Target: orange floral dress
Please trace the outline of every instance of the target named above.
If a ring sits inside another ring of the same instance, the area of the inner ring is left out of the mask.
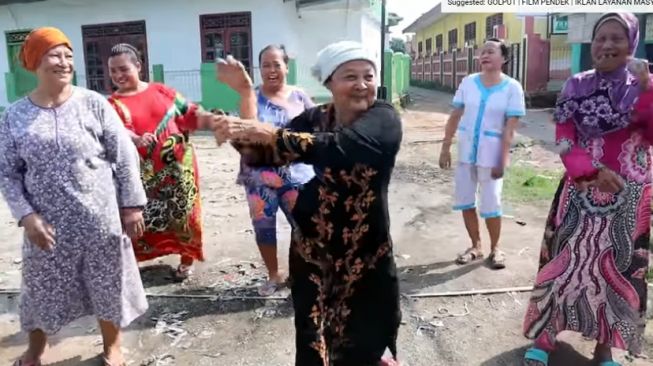
[[[144,215],[147,230],[142,238],[132,241],[138,261],[144,261],[171,254],[180,254],[186,262],[190,259],[203,260],[201,205],[198,166],[193,146],[189,141],[189,133],[198,128],[195,113],[199,107],[187,101],[173,89],[159,83],[151,83],[145,91],[131,96],[112,95],[110,101],[122,119],[126,127],[138,135],[149,133],[156,135],[157,141],[152,146],[138,148],[141,159],[141,173],[148,200]]]

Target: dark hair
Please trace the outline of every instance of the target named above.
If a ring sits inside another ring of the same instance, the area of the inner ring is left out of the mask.
[[[270,50],[277,50],[281,52],[284,63],[288,64],[289,60],[289,57],[286,50],[284,45],[283,45],[272,44],[265,47],[260,51],[258,59],[259,59],[259,64],[261,63],[262,57],[264,53]]]
[[[500,47],[502,57],[506,60],[505,61],[504,63],[508,63],[510,59],[509,50],[505,40],[496,37],[492,37],[487,39],[486,38],[486,42],[494,42],[499,44],[499,49]]]
[[[137,48],[130,44],[124,43],[120,43],[113,46],[110,51],[110,57],[119,56],[124,54],[128,55],[130,59],[134,64],[141,63],[141,57],[140,53]]]

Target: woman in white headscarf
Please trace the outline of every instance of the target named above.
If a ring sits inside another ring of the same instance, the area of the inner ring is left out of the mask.
[[[377,77],[375,62],[358,43],[345,41],[329,45],[319,53],[314,75],[332,92],[333,102],[310,109],[294,119],[285,130],[268,124],[225,116],[216,133],[219,140],[230,139],[250,161],[263,165],[283,165],[293,162],[312,164],[317,175],[300,190],[292,215],[294,219],[289,264],[291,289],[295,312],[296,342],[296,365],[307,366],[317,365],[370,366],[394,364],[395,360],[381,360],[387,347],[396,358],[396,339],[401,316],[398,284],[389,229],[388,186],[402,136],[400,117],[392,105],[376,99]]]

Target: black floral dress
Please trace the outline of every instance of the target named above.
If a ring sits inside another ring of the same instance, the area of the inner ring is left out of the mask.
[[[317,176],[301,188],[292,216],[294,221],[289,262],[292,295],[295,312],[296,342],[296,366],[356,366],[377,365],[387,347],[396,356],[396,340],[401,317],[398,282],[389,230],[388,187],[402,137],[401,120],[393,106],[378,100],[366,113],[348,127],[338,126],[333,119],[332,106],[326,105],[308,110],[293,120],[287,129],[278,131],[276,144],[257,158],[263,163],[285,164],[292,161],[313,164]]]

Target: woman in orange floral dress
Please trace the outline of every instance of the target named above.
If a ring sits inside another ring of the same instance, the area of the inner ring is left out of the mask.
[[[147,83],[140,80],[139,75],[141,69],[140,56],[136,48],[128,44],[118,44],[112,48],[109,63],[111,77],[118,90],[111,96],[110,101],[121,117],[140,153],[142,179],[148,198],[148,203],[144,212],[146,227],[145,235],[133,242],[138,261],[144,261],[172,254],[181,255],[181,262],[176,272],[177,279],[184,279],[189,275],[193,261],[204,260],[202,230],[201,202],[197,159],[192,145],[189,140],[189,134],[195,130],[210,127],[214,116],[201,110],[199,106],[190,102],[170,87],[157,83]],[[256,111],[251,86],[242,90],[241,104],[252,104],[245,108]]]

